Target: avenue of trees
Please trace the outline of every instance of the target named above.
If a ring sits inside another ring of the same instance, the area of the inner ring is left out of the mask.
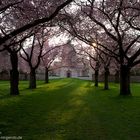
[[[116,60],[120,66],[120,94],[125,95],[131,94],[130,87],[130,70],[134,67],[140,63],[140,42],[139,44],[140,38],[140,7],[140,2],[137,0],[132,1],[130,0],[119,0],[115,1],[107,0],[89,0],[85,1],[79,2],[74,3],[79,7],[76,13],[72,13],[68,11],[64,11],[61,21],[64,23],[59,22],[59,26],[63,29],[67,30],[69,33],[93,47],[101,46],[97,49],[105,54]]]
[[[36,88],[36,71],[41,64],[45,69],[45,82],[49,83],[48,74],[50,66],[60,53],[62,44],[50,47],[48,43],[49,38],[55,36],[55,30],[50,30],[54,28],[58,29],[60,34],[65,33],[69,38],[73,38],[73,40],[78,40],[86,44],[87,45],[77,48],[79,56],[83,57],[94,71],[95,79],[95,86],[98,86],[98,77],[100,69],[102,69],[104,74],[104,88],[105,90],[109,89],[108,79],[111,69],[114,69],[116,78],[116,82],[120,82],[120,95],[131,95],[130,82],[130,70],[140,64],[140,0],[118,0],[114,1],[108,0],[61,0],[57,1],[53,0],[12,0],[12,2],[8,0],[0,0],[0,53],[8,53],[7,59],[10,59],[10,95],[19,95],[18,83],[19,85],[19,74],[18,65],[20,62],[19,56],[28,64],[30,73],[29,88]],[[117,78],[120,77],[120,80]]]
[[[54,18],[58,15],[61,9],[62,9],[72,2],[72,0],[61,0],[57,2],[52,0],[46,0],[48,1],[42,0],[34,0],[30,1],[26,0],[13,0],[12,2],[8,0],[1,0],[0,5],[0,17],[1,15],[0,24],[0,31],[1,29],[0,36],[0,51],[7,51],[10,53],[11,65],[12,68],[10,72],[10,84],[11,82],[10,89],[10,94],[13,95],[18,95],[19,93],[18,84],[19,80],[18,63],[18,52],[20,51],[22,42],[27,38],[36,32],[37,28],[43,24],[43,22],[47,26],[51,26],[51,23]],[[39,66],[39,61],[35,67],[36,68],[38,64]],[[34,87],[36,86],[34,82]]]

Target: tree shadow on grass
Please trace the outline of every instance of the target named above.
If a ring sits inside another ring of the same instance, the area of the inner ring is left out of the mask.
[[[46,95],[46,89],[43,89],[40,91],[45,93],[43,94],[38,93],[38,90],[34,91],[35,92],[27,96],[21,96],[15,97],[19,99],[16,103],[14,98],[12,104],[8,104],[8,99],[6,105],[7,106],[1,106],[0,109],[1,114],[0,120],[2,121],[0,124],[2,124],[2,122],[6,122],[9,126],[5,128],[2,129],[3,125],[1,127],[2,131],[3,131],[10,135],[17,134],[30,136],[32,133],[32,135],[39,134],[46,132],[48,129],[52,129],[52,127],[59,127],[58,124],[54,124],[54,126],[50,125],[56,120],[58,120],[59,117],[63,111],[63,108],[65,111],[65,106],[67,103],[69,99],[69,93],[74,91],[73,90],[71,86],[68,86],[64,87],[58,91],[59,88],[54,90],[50,91],[52,93],[47,96]]]
[[[61,83],[57,82],[53,85],[53,83],[44,87],[37,89],[24,96],[18,97],[18,102],[13,99],[12,104],[8,104],[8,100],[6,106],[1,106],[0,109],[1,114],[0,119],[0,125],[1,131],[7,135],[18,135],[23,136],[23,139],[29,140],[27,139],[44,140],[42,139],[51,140],[63,139],[70,140],[93,140],[122,139],[120,138],[126,139],[130,137],[134,134],[138,135],[138,129],[135,133],[136,128],[130,123],[133,119],[133,123],[135,123],[134,119],[128,109],[124,102],[119,103],[111,99],[118,94],[115,88],[111,90],[106,93],[102,92],[100,88],[95,88],[91,86],[91,82],[80,81],[74,80],[65,80]],[[127,115],[131,121],[128,123]],[[128,125],[133,128],[127,129]],[[24,90],[22,94],[26,94]],[[115,92],[115,94],[111,94],[111,92]],[[133,108],[129,109],[132,111]],[[133,104],[131,102],[130,106]]]

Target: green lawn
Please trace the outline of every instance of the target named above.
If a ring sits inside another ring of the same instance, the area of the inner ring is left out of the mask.
[[[100,83],[99,88],[95,88],[92,82],[82,80],[74,79],[60,79],[58,80],[51,80],[49,84],[44,84],[43,80],[38,82],[38,88],[34,90],[27,89],[29,83],[24,81],[20,82],[20,90],[21,94],[16,97],[12,97],[8,95],[9,91],[9,83],[0,81],[0,132],[0,136],[22,136],[24,140],[139,140],[140,138],[140,84],[132,84],[132,88],[133,96],[126,97],[118,96],[118,84],[110,84],[111,89],[107,91],[102,90],[104,85]]]

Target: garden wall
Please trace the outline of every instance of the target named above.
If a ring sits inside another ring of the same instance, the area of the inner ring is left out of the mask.
[[[0,73],[0,80],[9,80],[10,78],[9,73]],[[20,73],[20,80],[28,80],[29,79],[29,75],[27,74],[22,73],[21,75]],[[140,82],[140,76],[131,76],[131,82]],[[94,80],[94,74],[92,78],[91,76],[89,77],[72,77],[75,78],[86,80]],[[44,80],[45,78],[45,77],[43,73],[41,74],[37,74],[36,76],[38,81],[39,80]],[[115,80],[115,76],[114,75],[110,75],[109,77],[109,81],[112,82],[116,81]],[[99,78],[99,82],[102,82],[104,80],[104,76],[102,75],[100,75]],[[50,79],[57,79],[61,77],[58,76],[50,76]]]

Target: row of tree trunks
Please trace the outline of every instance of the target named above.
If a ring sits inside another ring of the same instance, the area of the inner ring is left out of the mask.
[[[122,65],[120,69],[120,74],[119,71],[116,71],[115,78],[115,82],[118,83],[119,83],[120,80],[120,95],[131,95],[130,86],[130,68],[128,66],[124,65]],[[109,89],[108,79],[109,77],[109,68],[105,68],[104,79],[104,89],[107,90]],[[98,71],[95,71],[95,86],[98,87],[98,78],[99,74],[98,76]]]
[[[16,64],[12,65],[12,70],[10,72],[10,94],[13,95],[19,95],[19,87],[18,89],[19,81],[19,74],[18,70],[15,66],[15,65]],[[35,69],[31,69],[30,75],[29,86],[30,89],[35,89],[36,87],[36,74]],[[48,68],[46,68],[45,75],[45,83],[49,83],[49,81]],[[13,59],[15,63],[18,62],[17,56],[16,58],[15,55],[11,55],[11,61],[13,61]]]
[[[18,58],[17,53],[13,51],[10,55],[11,60],[12,70],[10,72],[10,94],[13,95],[18,95],[19,93],[19,87],[18,89],[19,80],[18,63]],[[129,95],[131,94],[130,87],[130,68],[126,65],[121,65],[120,72],[120,95]],[[32,89],[36,88],[36,73],[35,69],[31,69],[30,76],[29,88]],[[105,90],[109,89],[108,80],[109,73],[109,69],[107,68],[105,68],[104,83],[104,88]],[[46,68],[45,73],[45,82],[48,83],[49,81],[48,72],[48,68]],[[95,71],[95,86],[98,87],[98,71]]]
[[[109,77],[109,68],[105,68],[104,79],[104,89],[107,90],[109,89],[108,79]],[[95,70],[95,87],[98,87],[98,80],[99,74],[99,70]]]
[[[120,94],[123,95],[129,95],[131,94],[130,87],[130,69],[126,66],[122,66],[120,74]],[[19,73],[17,68],[15,66],[17,65],[12,65],[12,70],[10,72],[10,94],[13,95],[17,95],[19,94],[19,90],[18,86],[19,82]],[[36,87],[36,74],[35,69],[32,69],[30,73],[30,77],[29,88],[31,89],[35,89]],[[109,68],[105,69],[104,82],[104,89],[107,90],[109,89],[108,81],[109,73],[109,69],[107,69]],[[48,70],[46,67],[45,76],[45,83],[49,83]],[[98,87],[98,71],[96,71],[95,76],[95,86]],[[16,60],[13,62],[18,62],[18,58],[15,57],[15,55],[11,55],[11,61]]]

